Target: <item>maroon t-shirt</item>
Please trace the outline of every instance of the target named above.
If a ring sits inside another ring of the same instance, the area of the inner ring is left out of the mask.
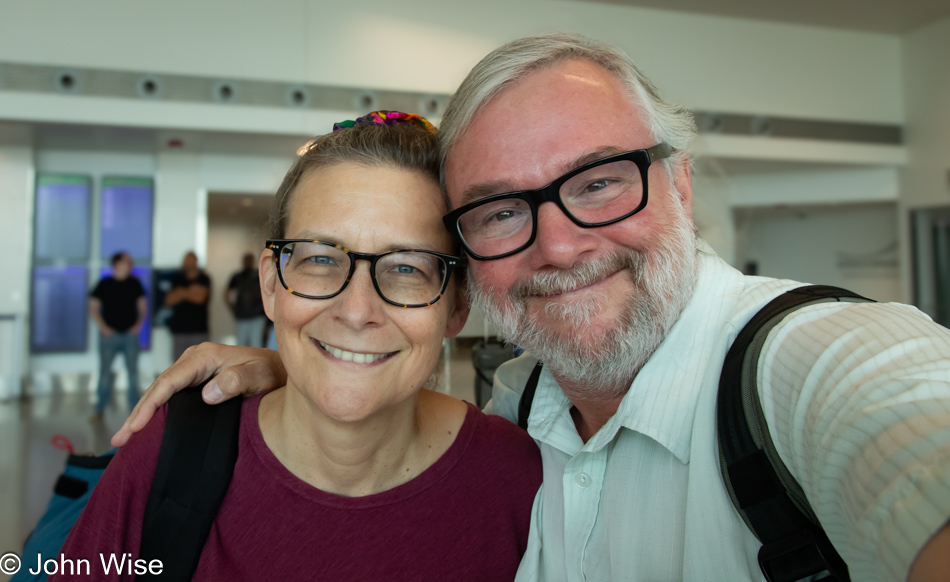
[[[416,478],[393,489],[365,497],[345,497],[318,490],[291,474],[266,446],[257,419],[260,396],[244,401],[241,419],[239,453],[231,483],[206,542],[193,581],[249,580],[310,580],[333,581],[388,580],[479,581],[512,580],[526,547],[532,503],[542,478],[540,454],[533,440],[521,429],[501,417],[486,415],[469,403],[466,418],[453,444],[440,459]],[[111,462],[63,548],[65,558],[89,560],[92,576],[52,576],[49,580],[132,580],[135,576],[104,573],[99,555],[130,553],[132,559],[138,558],[143,516],[160,449],[167,411],[164,406],[144,430],[134,436]]]

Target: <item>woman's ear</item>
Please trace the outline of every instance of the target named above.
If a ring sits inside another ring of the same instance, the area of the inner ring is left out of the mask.
[[[271,321],[275,321],[274,316],[274,303],[276,295],[279,290],[280,283],[278,279],[277,267],[274,260],[274,252],[269,249],[265,249],[261,254],[259,261],[259,278],[264,309],[267,316]]]
[[[470,303],[466,289],[466,285],[457,281],[453,281],[448,290],[454,294],[451,297],[452,306],[449,315],[446,328],[445,337],[450,338],[455,337],[463,328],[467,320],[470,310]]]

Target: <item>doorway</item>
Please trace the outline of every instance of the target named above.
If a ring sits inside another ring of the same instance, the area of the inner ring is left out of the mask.
[[[257,257],[264,248],[268,215],[274,196],[270,194],[208,192],[208,244],[206,272],[212,281],[212,296],[209,313],[209,331],[212,342],[235,344],[235,324],[233,315],[224,300],[224,294],[232,275],[241,269],[244,253],[250,253]]]

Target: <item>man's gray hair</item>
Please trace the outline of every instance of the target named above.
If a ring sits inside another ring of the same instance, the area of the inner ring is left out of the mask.
[[[598,65],[612,73],[627,88],[633,104],[637,106],[655,142],[666,142],[676,150],[669,161],[680,162],[687,156],[691,142],[696,134],[696,127],[691,113],[683,107],[664,101],[653,84],[636,66],[627,54],[615,47],[579,35],[562,33],[524,38],[513,41],[491,52],[476,65],[462,83],[446,108],[439,131],[442,190],[445,195],[445,164],[448,153],[469,127],[478,111],[494,98],[499,92],[533,72],[569,59],[583,59]]]

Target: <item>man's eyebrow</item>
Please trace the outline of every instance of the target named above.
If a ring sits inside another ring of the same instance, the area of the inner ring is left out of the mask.
[[[509,181],[502,180],[498,181],[488,182],[471,186],[464,191],[460,207],[491,195],[519,191]],[[561,167],[560,174],[565,174],[594,161],[626,151],[622,148],[615,146],[605,146],[586,153]]]
[[[562,175],[572,171],[585,165],[603,158],[622,153],[628,150],[614,146],[605,146],[591,151],[579,157],[570,163],[561,168]]]
[[[469,187],[464,191],[460,207],[491,195],[509,192],[516,190],[511,183],[505,180],[489,182],[474,185]]]

